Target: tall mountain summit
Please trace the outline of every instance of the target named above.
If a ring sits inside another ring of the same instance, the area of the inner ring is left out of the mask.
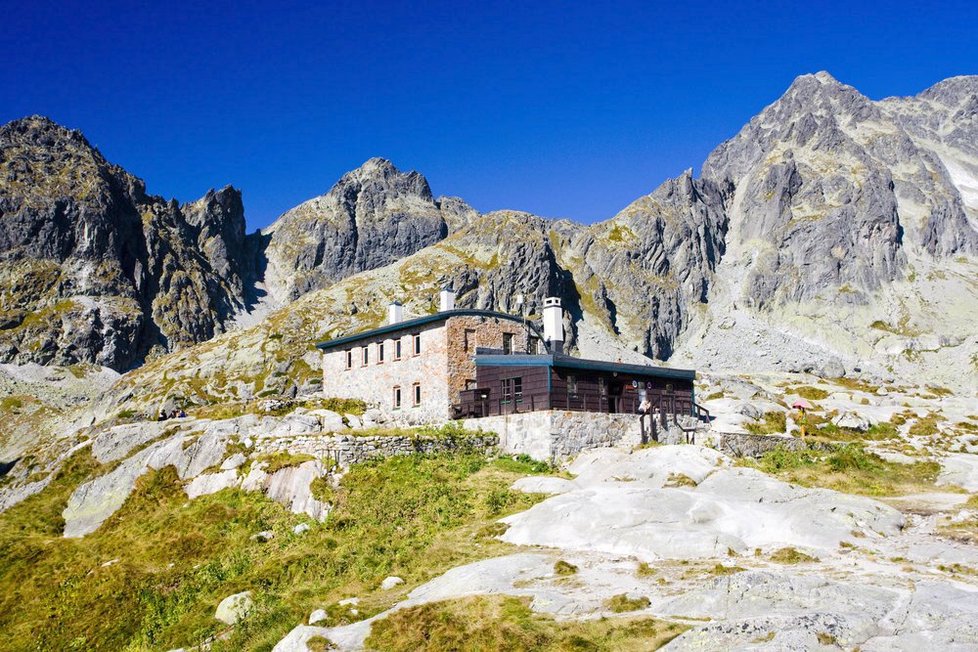
[[[970,316],[978,311],[978,77],[953,77],[913,97],[873,101],[822,72],[799,77],[783,95],[708,156],[697,179],[690,170],[638,199],[609,220],[587,226],[509,211],[480,214],[459,198],[435,197],[422,174],[397,170],[388,160],[372,159],[340,179],[328,192],[289,210],[264,231],[245,236],[240,193],[230,187],[183,206],[146,195],[142,182],[109,163],[78,134],[37,116],[10,123],[0,131],[0,254],[3,258],[0,360],[51,362],[91,361],[121,369],[137,364],[148,351],[166,351],[209,339],[251,312],[254,326],[216,339],[208,351],[233,341],[266,351],[264,337],[317,339],[377,323],[388,300],[400,299],[418,313],[431,309],[430,296],[440,283],[452,282],[459,291],[459,305],[513,310],[515,294],[527,295],[531,314],[546,293],[564,296],[572,342],[584,353],[658,359],[710,368],[871,370],[884,375],[924,362],[944,373],[974,378],[978,349]],[[290,369],[314,366],[305,344],[277,339],[274,369],[251,369],[249,377],[295,379]]]

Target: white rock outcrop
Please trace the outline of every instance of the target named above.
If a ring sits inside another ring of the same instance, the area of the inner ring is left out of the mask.
[[[215,618],[229,625],[233,625],[249,614],[254,604],[251,591],[245,591],[225,597],[219,604],[215,612]]]

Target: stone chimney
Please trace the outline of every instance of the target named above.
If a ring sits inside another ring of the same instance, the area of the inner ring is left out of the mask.
[[[544,337],[551,353],[555,354],[559,354],[563,352],[564,333],[563,324],[563,314],[560,297],[546,297],[543,302],[543,315]]]
[[[451,285],[447,285],[441,289],[439,297],[440,297],[440,306],[439,311],[442,312],[451,311],[455,309],[455,301],[456,295]]]
[[[403,308],[400,302],[394,301],[389,304],[388,314],[389,318],[389,324],[395,324],[403,321]]]

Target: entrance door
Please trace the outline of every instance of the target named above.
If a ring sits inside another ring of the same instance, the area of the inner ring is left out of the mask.
[[[612,381],[610,385],[609,394],[609,413],[617,413],[621,411],[621,401],[623,390],[623,386],[621,382],[616,382]]]

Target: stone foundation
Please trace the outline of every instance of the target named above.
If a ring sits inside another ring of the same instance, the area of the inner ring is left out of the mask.
[[[508,454],[525,454],[535,459],[553,462],[568,458],[588,449],[617,446],[635,446],[643,443],[638,416],[631,414],[610,414],[551,410],[464,420],[464,427],[469,430],[493,431],[499,435],[499,451]]]
[[[486,454],[492,453],[497,449],[499,438],[492,433],[460,437],[389,436],[315,435],[304,435],[258,438],[254,445],[257,453],[287,452],[293,454],[307,454],[319,458],[332,460],[341,466],[347,466],[374,458],[380,458],[418,453],[425,454],[471,450]]]

